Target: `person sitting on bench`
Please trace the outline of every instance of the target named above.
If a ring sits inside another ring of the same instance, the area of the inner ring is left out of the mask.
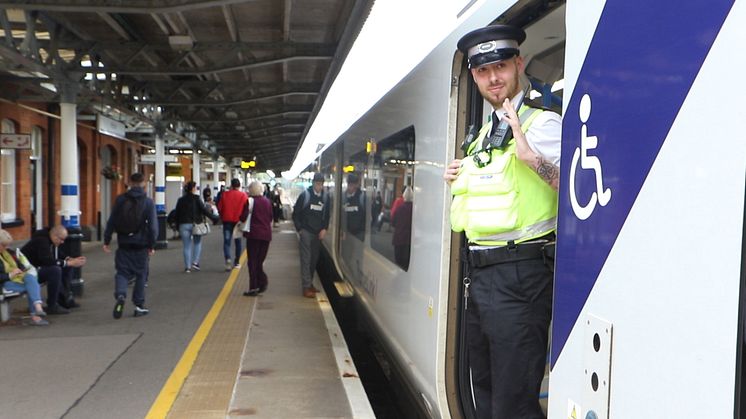
[[[47,314],[43,311],[40,288],[37,277],[37,271],[19,249],[12,249],[8,247],[13,240],[11,235],[6,230],[0,229],[0,283],[4,290],[13,291],[21,293],[25,292],[27,296],[32,325],[42,326],[50,324],[43,318]]]
[[[71,283],[74,268],[83,266],[87,259],[83,256],[73,258],[67,256],[62,246],[68,235],[67,229],[61,225],[57,225],[49,229],[41,229],[36,231],[30,240],[21,248],[21,252],[26,255],[31,264],[37,268],[40,283],[47,283],[47,314],[67,314],[70,308],[79,307],[79,304],[75,302],[72,290]]]

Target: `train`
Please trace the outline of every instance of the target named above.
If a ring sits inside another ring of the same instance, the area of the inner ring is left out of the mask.
[[[460,252],[466,239],[449,228],[450,191],[442,177],[446,163],[463,154],[459,147],[470,125],[482,125],[492,109],[479,95],[455,43],[467,32],[496,22],[523,27],[528,36],[520,51],[527,61],[525,82],[532,85],[528,103],[560,112],[563,118],[553,316],[548,364],[542,395],[549,418],[739,418],[742,410],[743,340],[746,258],[743,244],[746,233],[746,140],[733,125],[746,117],[739,92],[746,90],[736,79],[746,64],[740,43],[746,38],[746,3],[738,0],[655,2],[636,0],[525,0],[470,0],[455,9],[451,31],[399,81],[319,155],[311,170],[323,172],[332,201],[331,224],[322,246],[341,283],[347,287],[408,390],[420,417],[475,417],[461,331],[464,307]],[[360,175],[366,222],[363,234],[347,232],[347,172]],[[396,237],[398,228],[411,228],[410,237]]]

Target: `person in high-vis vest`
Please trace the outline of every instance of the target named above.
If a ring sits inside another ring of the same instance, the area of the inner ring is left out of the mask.
[[[451,210],[452,230],[465,232],[469,244],[463,253],[466,263],[464,278],[468,353],[477,417],[495,419],[532,419],[545,417],[539,403],[540,386],[544,375],[552,302],[553,276],[549,249],[555,238],[561,130],[561,117],[556,113],[523,105],[527,81],[521,82],[525,64],[517,49],[527,36],[521,28],[495,24],[467,33],[458,41],[458,49],[466,55],[471,74],[481,94],[494,110],[489,120],[465,148],[466,157],[449,163],[443,176],[453,195]]]

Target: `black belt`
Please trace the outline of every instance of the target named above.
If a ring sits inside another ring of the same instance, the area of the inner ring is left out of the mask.
[[[514,262],[535,259],[544,259],[545,253],[546,242],[541,242],[537,243],[517,244],[495,248],[468,250],[467,258],[470,266],[478,268],[491,265],[509,262]]]

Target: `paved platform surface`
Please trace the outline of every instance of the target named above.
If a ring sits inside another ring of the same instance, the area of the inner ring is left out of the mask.
[[[296,236],[290,224],[285,224],[279,233],[275,234],[266,265],[270,284],[268,292],[256,298],[257,302],[251,320],[251,328],[242,358],[240,371],[229,411],[229,417],[289,418],[316,417],[332,418],[374,417],[367,399],[359,400],[364,392],[324,293],[314,299],[302,298],[299,271],[299,254]],[[323,289],[317,279],[315,285],[319,289]]]
[[[149,316],[134,318],[129,299],[122,319],[113,320],[113,255],[104,254],[98,242],[83,243],[83,252],[89,259],[83,270],[85,293],[78,301],[83,305],[68,315],[50,316],[50,327],[29,327],[22,318],[26,301],[13,300],[13,320],[0,326],[0,345],[4,359],[0,364],[0,417],[67,418],[123,418],[162,417],[152,413],[164,391],[173,390],[173,373],[184,366],[182,361],[197,335],[203,334],[203,342],[197,347],[184,380],[179,383],[166,409],[172,418],[263,417],[271,418],[312,417],[373,417],[340,335],[323,294],[316,300],[301,297],[296,237],[288,222],[276,230],[265,267],[270,280],[268,292],[259,298],[240,295],[248,284],[247,268],[225,273],[223,263],[221,226],[217,226],[204,240],[201,272],[184,274],[180,240],[169,240],[169,248],[157,251],[151,262],[146,304],[152,310]],[[205,319],[213,316],[213,323],[205,330]]]

